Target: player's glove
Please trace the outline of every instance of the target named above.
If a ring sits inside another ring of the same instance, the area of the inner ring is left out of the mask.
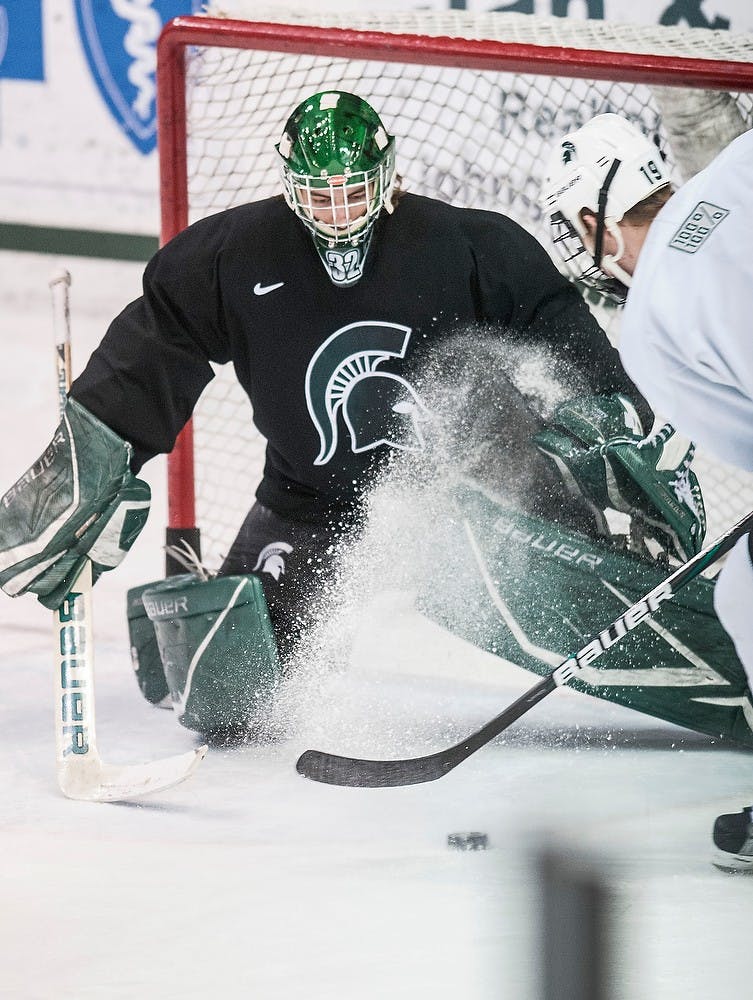
[[[0,587],[11,596],[34,592],[42,604],[53,609],[60,605],[86,563],[91,562],[93,579],[118,565],[135,540],[147,519],[150,501],[150,486],[130,473],[132,447],[72,398],[68,401],[61,421],[46,451],[0,500]]]
[[[608,397],[586,396],[567,401],[556,409],[549,427],[534,436],[538,449],[554,461],[571,493],[581,495],[592,510],[599,530],[606,535],[611,533],[603,512],[609,508],[631,516],[631,540],[651,541],[666,553],[685,561],[701,549],[706,529],[705,511],[701,491],[696,477],[690,468],[695,446],[666,423],[656,434],[646,437],[636,410],[626,397],[616,394]]]

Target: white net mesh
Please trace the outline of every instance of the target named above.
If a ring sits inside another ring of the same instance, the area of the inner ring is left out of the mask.
[[[753,56],[753,35],[723,31],[609,22],[594,19],[578,20],[574,18],[533,16],[526,14],[450,10],[382,11],[367,12],[338,9],[313,11],[284,5],[265,5],[254,0],[215,1],[207,4],[207,15],[282,24],[303,24],[418,36],[494,40],[519,44],[582,50],[664,55],[709,60],[749,62]]]
[[[230,48],[196,47],[188,51],[187,77],[189,206],[190,220],[281,192],[274,145],[291,110],[308,95],[328,88],[354,91],[372,104],[397,140],[398,169],[405,189],[462,205],[496,210],[510,215],[549,248],[549,235],[542,225],[538,201],[542,165],[548,149],[562,135],[600,112],[614,111],[629,117],[666,149],[678,180],[683,180],[683,149],[675,149],[657,100],[647,85],[473,70],[444,66]],[[753,63],[753,36],[736,36],[723,32],[619,26],[517,15],[448,13],[390,13],[387,25],[382,15],[296,13],[285,9],[267,10],[248,4],[254,20],[328,25],[435,36],[473,37],[622,52],[643,52]],[[251,503],[263,464],[263,443],[252,427],[249,404],[230,370],[220,372],[202,398],[195,417],[197,513],[205,559],[210,566],[221,560]],[[699,455],[696,467],[708,498],[711,536],[752,506],[753,479]],[[714,94],[728,108],[732,134],[753,124],[753,95],[737,92],[730,98]],[[715,133],[700,154],[703,163],[715,155],[720,139]],[[669,90],[669,105],[684,107],[682,90]],[[698,168],[698,143],[691,143],[695,158],[690,169]],[[615,314],[599,313],[606,327]],[[688,113],[679,132],[688,136]],[[667,87],[659,95],[666,112]]]

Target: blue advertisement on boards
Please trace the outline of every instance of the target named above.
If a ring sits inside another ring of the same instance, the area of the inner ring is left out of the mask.
[[[156,146],[156,50],[158,37],[164,25],[173,17],[191,13],[200,5],[193,0],[101,0],[75,0],[76,17],[80,36],[91,72],[110,111],[137,149],[146,156]]]
[[[0,0],[0,79],[31,80],[44,81],[44,63],[41,0]]]

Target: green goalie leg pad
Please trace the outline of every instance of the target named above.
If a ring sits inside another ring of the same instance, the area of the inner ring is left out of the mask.
[[[163,705],[169,698],[169,691],[158,645],[154,625],[148,617],[143,601],[144,591],[156,587],[158,580],[130,589],[127,593],[127,617],[132,663],[142,695],[152,704]]]
[[[753,747],[753,706],[745,672],[713,608],[714,581],[697,576],[630,634],[615,634],[609,625],[666,578],[667,569],[545,520],[522,514],[467,482],[453,494],[461,515],[442,540],[443,563],[434,565],[434,579],[419,592],[418,605],[428,617],[477,646],[543,676],[598,636],[603,653],[580,671],[568,686],[693,730]]]
[[[267,717],[281,673],[274,637],[260,580],[255,575],[218,577],[207,582],[184,575],[168,579],[144,591],[143,601],[146,612],[154,627],[168,688],[179,720],[185,727],[215,738],[243,736]]]

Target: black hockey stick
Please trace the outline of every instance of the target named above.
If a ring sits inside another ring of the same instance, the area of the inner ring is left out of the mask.
[[[656,587],[634,604],[577,652],[567,658],[548,675],[501,713],[463,741],[451,747],[426,756],[399,760],[373,760],[344,757],[317,750],[307,750],[298,759],[296,769],[303,776],[319,782],[343,786],[366,787],[391,787],[428,782],[442,777],[511,725],[556,688],[567,683],[582,667],[591,663],[657,610],[663,602],[672,599],[679,590],[731,549],[740,537],[753,529],[753,511],[743,518],[715,541],[678,568]]]

